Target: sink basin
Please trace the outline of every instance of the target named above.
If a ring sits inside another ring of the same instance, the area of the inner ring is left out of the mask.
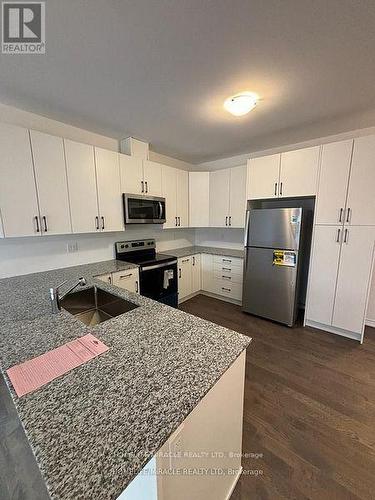
[[[60,301],[60,306],[88,326],[93,326],[137,308],[139,306],[95,286],[83,290],[69,294]]]

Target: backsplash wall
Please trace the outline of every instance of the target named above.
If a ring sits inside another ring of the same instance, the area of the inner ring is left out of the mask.
[[[158,252],[166,252],[171,249],[194,245],[195,241],[194,229],[164,230],[159,226],[131,226],[123,232],[111,233],[85,234],[21,238],[12,238],[0,240],[0,278],[13,276],[95,262],[114,258],[114,243],[118,241],[147,238],[155,238]],[[77,243],[78,251],[68,252],[68,245]]]
[[[226,228],[196,228],[196,234],[195,239],[196,245],[211,246],[226,248],[243,249],[244,245],[244,229]]]

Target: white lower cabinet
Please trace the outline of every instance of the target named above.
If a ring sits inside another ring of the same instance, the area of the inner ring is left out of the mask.
[[[98,279],[102,281],[127,290],[135,293],[139,293],[139,270],[135,268],[133,269],[125,270],[112,273],[108,273],[103,275],[97,276],[97,280]]]
[[[310,271],[308,297],[306,315],[306,324],[329,330],[362,341],[363,335],[366,309],[369,292],[373,262],[375,235],[375,227],[355,226],[315,226],[312,259]]]
[[[186,256],[188,257],[178,258],[178,298],[180,302],[182,300],[193,293],[192,290],[192,256]]]
[[[198,292],[202,289],[201,268],[201,254],[197,254],[192,256],[192,293],[194,293]]]
[[[224,256],[220,256],[203,254],[202,259],[202,289],[207,292],[222,296],[237,301],[242,301],[242,286],[243,264],[243,259]]]

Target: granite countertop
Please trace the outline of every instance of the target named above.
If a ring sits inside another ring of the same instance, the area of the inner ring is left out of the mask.
[[[244,258],[244,250],[232,249],[215,247],[201,246],[192,246],[166,251],[165,253],[175,256],[179,258],[187,256],[201,253],[205,253],[215,255],[221,255],[229,257]]]
[[[38,390],[18,399],[5,375],[14,402],[52,499],[68,500],[86,497],[104,500],[117,498],[133,478],[156,452],[251,341],[248,337],[138,295],[97,280],[94,276],[137,266],[114,261],[96,263],[0,280],[0,363],[3,373],[11,366],[41,354],[66,342],[91,332],[110,347],[109,351],[55,380]],[[83,275],[90,285],[95,284],[140,306],[129,312],[94,327],[87,327],[65,311],[51,315],[47,289],[67,279],[75,280]]]

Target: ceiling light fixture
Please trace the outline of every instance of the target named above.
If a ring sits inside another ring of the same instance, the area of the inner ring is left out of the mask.
[[[250,92],[242,92],[242,93],[232,96],[225,100],[224,104],[224,108],[229,112],[235,116],[242,116],[246,114],[252,110],[256,105],[259,98],[257,94]]]

